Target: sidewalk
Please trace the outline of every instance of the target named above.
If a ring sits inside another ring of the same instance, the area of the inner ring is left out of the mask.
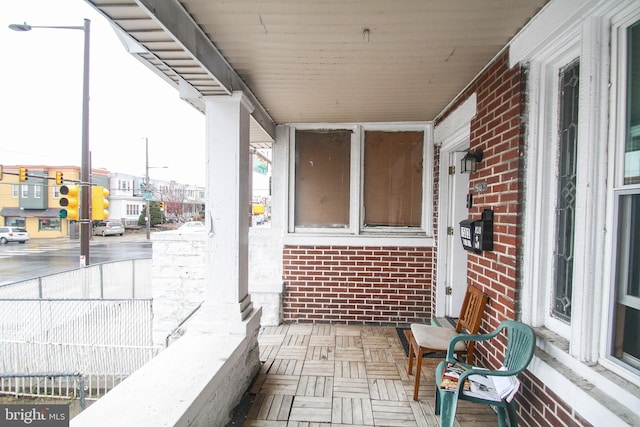
[[[126,229],[124,236],[90,236],[90,244],[99,243],[124,242],[133,241],[139,241],[146,240],[146,229],[142,228],[143,229]],[[71,239],[67,236],[60,236],[62,237],[44,238],[31,238],[26,244],[50,245],[54,244],[58,245],[69,244],[80,244],[80,239]],[[151,229],[151,234],[160,231]]]

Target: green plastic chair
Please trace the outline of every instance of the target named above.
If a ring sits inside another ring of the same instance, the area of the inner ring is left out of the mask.
[[[504,399],[500,401],[484,399],[464,394],[462,388],[466,377],[476,374],[487,376],[516,376],[527,368],[534,355],[536,338],[533,329],[524,323],[509,320],[502,322],[494,332],[487,334],[472,335],[466,334],[460,334],[453,337],[449,343],[446,359],[436,367],[436,392],[435,413],[440,414],[441,420],[440,427],[446,427],[453,426],[457,407],[458,399],[496,407],[500,427],[517,426],[517,418],[515,400],[508,401]],[[504,331],[507,335],[507,346],[503,363],[504,370],[496,370],[474,369],[472,365],[456,361],[454,349],[457,341],[489,341]],[[440,390],[440,380],[448,363],[453,363],[464,366],[466,370],[461,374],[455,391]]]

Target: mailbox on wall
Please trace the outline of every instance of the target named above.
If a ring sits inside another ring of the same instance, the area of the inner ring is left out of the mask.
[[[480,253],[483,251],[489,251],[493,250],[493,210],[485,209],[482,213],[482,220],[464,220],[460,222],[460,231],[461,241],[464,249],[476,253]]]

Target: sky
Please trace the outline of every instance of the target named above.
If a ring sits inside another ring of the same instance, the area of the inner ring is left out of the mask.
[[[149,175],[151,179],[172,180],[185,184],[205,185],[205,124],[204,115],[179,97],[178,91],[127,52],[109,23],[84,0],[1,0],[0,5],[0,41],[3,62],[0,66],[0,165],[26,165],[81,166],[82,112],[83,34],[82,30],[34,29],[28,32],[16,32],[7,27],[13,23],[27,23],[33,26],[83,26],[85,17],[91,20],[90,65],[89,140],[92,167],[141,176],[145,175],[145,139],[149,147]]]

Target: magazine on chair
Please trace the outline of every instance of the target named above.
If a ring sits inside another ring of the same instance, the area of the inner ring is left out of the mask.
[[[520,381],[514,376],[495,376],[471,375],[468,377],[470,384],[470,390],[463,390],[463,394],[473,397],[489,400],[499,401],[504,400],[510,402],[517,392],[520,386]]]
[[[514,376],[505,377],[499,376],[487,376],[475,374],[466,378],[463,388],[463,393],[468,396],[497,401],[505,400],[510,402],[517,392],[520,386],[519,380]],[[466,370],[465,366],[454,363],[449,363],[444,370],[440,385],[440,389],[446,391],[456,391],[460,375]],[[486,368],[473,367],[473,369],[481,370]]]

